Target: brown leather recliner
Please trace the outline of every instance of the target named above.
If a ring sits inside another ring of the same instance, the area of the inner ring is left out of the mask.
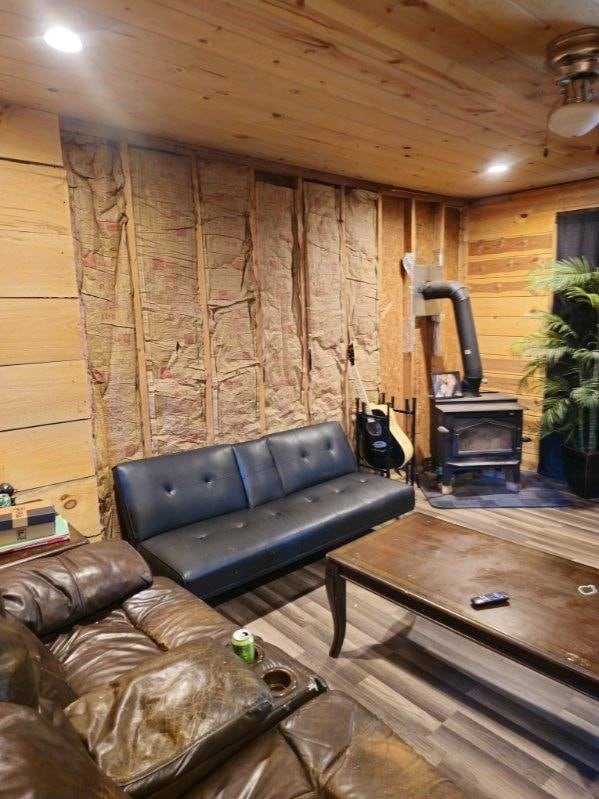
[[[209,606],[166,578],[153,578],[141,556],[125,542],[110,541],[0,570],[0,799],[114,799],[128,796],[200,799],[309,799],[319,797],[393,797],[411,799],[458,799],[464,795],[408,747],[382,722],[345,695],[327,690],[323,680],[273,646],[261,641],[262,660],[253,666],[242,663],[226,645],[234,626]],[[290,678],[286,689],[275,693],[269,675],[278,668]]]

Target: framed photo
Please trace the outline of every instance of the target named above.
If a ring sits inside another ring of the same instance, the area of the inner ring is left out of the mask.
[[[431,380],[433,396],[437,399],[448,398],[455,398],[463,396],[461,385],[461,381],[459,371],[452,372],[443,372],[431,373]]]

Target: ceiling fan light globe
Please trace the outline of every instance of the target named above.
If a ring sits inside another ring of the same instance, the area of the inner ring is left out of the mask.
[[[599,125],[599,103],[595,101],[587,102],[567,103],[558,108],[550,115],[548,124],[550,129],[558,135],[565,138],[580,137],[592,131],[595,127]]]

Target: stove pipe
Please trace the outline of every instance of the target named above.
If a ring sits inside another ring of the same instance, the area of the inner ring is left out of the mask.
[[[479,396],[481,382],[483,377],[482,366],[468,289],[463,285],[455,281],[429,281],[423,285],[421,292],[425,300],[450,299],[453,305],[463,364],[464,374],[462,385],[463,392],[468,395]]]

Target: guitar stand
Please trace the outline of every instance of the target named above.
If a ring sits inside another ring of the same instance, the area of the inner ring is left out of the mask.
[[[365,404],[356,398],[356,407],[355,444],[358,467],[372,471],[390,479],[392,469],[396,469],[399,472],[405,472],[406,483],[414,486],[416,479],[415,452],[416,424],[416,411],[417,401],[414,397],[410,400],[405,399],[403,409],[395,408],[395,398],[391,396],[391,401],[387,402],[384,393],[379,393],[379,404],[386,404],[388,409],[387,417],[379,416],[373,416],[367,413]],[[383,429],[384,437],[387,442],[387,460],[386,467],[382,469],[373,468],[362,458],[362,432],[363,426],[360,421],[366,419],[371,420],[380,424]],[[391,461],[391,449],[390,445],[391,437],[389,421],[389,414],[391,410],[409,417],[409,432],[406,430],[412,444],[414,454],[408,463],[401,467],[395,467]]]

